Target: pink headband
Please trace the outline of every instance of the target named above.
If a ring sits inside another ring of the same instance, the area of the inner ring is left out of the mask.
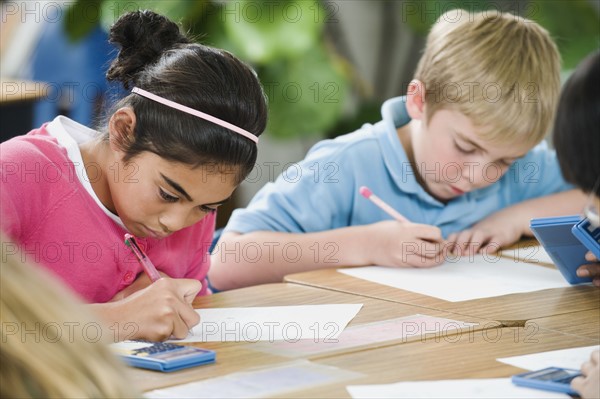
[[[226,128],[239,134],[251,140],[256,143],[258,143],[258,137],[243,129],[218,118],[186,106],[164,98],[139,88],[133,87],[132,92],[164,105],[195,116]]]

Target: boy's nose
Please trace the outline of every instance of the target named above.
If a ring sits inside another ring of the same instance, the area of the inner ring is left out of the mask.
[[[461,186],[461,189],[469,187],[475,183],[475,177],[477,172],[476,171],[477,165],[471,164],[467,165],[463,165],[462,170],[462,180],[458,182],[457,181],[457,186]]]

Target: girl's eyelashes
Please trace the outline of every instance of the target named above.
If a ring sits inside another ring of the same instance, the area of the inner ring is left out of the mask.
[[[159,193],[161,198],[166,201],[169,202],[175,202],[180,198],[171,195],[166,192],[161,188],[159,188]]]
[[[159,186],[159,192],[160,196],[164,201],[172,203],[176,202],[180,199],[168,193],[161,188]],[[216,212],[217,208],[213,208],[203,205],[202,205],[198,207],[202,212],[208,213],[212,213]]]

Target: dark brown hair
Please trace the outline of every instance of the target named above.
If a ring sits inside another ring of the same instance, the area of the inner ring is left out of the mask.
[[[600,135],[598,131],[600,124],[600,52],[596,52],[582,61],[564,85],[560,99],[553,131],[553,141],[564,177],[568,181],[576,185],[587,193],[594,190],[595,195],[600,197],[600,186],[598,182],[600,175],[600,159],[598,155],[600,147]]]
[[[151,11],[146,10],[127,13],[120,17],[111,28],[109,40],[121,49],[107,72],[107,80],[120,81],[127,90],[135,86],[157,95],[219,118],[259,136],[266,128],[267,114],[266,97],[255,72],[229,52],[195,43],[180,32],[178,25],[166,18]],[[150,151],[166,159],[197,167],[211,164],[221,167],[235,168],[238,184],[250,173],[256,160],[257,148],[254,142],[223,127],[166,106],[135,94],[130,94],[115,105],[115,109],[129,105],[137,116],[133,143],[127,143],[124,149],[126,162],[143,151]]]

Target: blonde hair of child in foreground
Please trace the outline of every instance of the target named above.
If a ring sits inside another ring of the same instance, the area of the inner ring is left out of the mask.
[[[43,269],[30,266],[22,261],[21,254],[13,251],[17,246],[1,237],[2,251],[0,289],[0,317],[2,341],[0,348],[0,398],[43,397],[108,398],[141,397],[126,379],[125,368],[107,347],[100,323],[87,314],[82,304],[68,289]]]

